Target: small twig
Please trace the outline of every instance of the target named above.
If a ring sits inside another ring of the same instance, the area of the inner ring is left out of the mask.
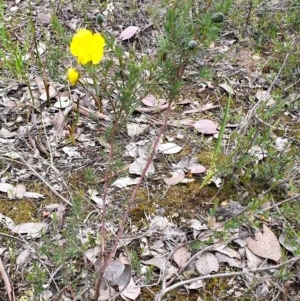
[[[131,164],[129,164],[124,167],[118,170],[111,174],[111,178],[113,178],[120,174],[121,173],[127,170],[127,168],[128,170]],[[101,183],[104,183],[105,181],[105,177],[101,179],[97,182]]]
[[[290,55],[290,53],[287,53],[285,58],[279,70],[271,84],[268,89],[261,98],[246,115],[245,120],[242,126],[241,127],[242,131],[238,134],[243,135],[245,135],[244,134],[248,128],[247,123],[248,125],[250,120],[256,112],[257,109],[264,100],[268,97],[271,92],[281,73],[284,67],[285,66]]]
[[[298,195],[295,195],[284,200],[273,205],[266,208],[263,208],[262,211],[267,211],[275,207],[277,207],[287,202],[293,201],[297,201],[295,200],[300,199],[300,194],[296,194]]]
[[[16,300],[15,297],[14,292],[10,283],[9,277],[8,276],[6,272],[1,258],[0,259],[0,276],[2,277],[5,287],[5,289],[8,295],[10,301],[14,301]]]
[[[79,113],[80,113],[84,116],[88,117],[92,119],[101,120],[108,120],[110,119],[109,116],[99,112],[100,111],[96,111],[96,112],[83,106],[79,105],[77,105],[79,104],[74,102],[72,105],[75,110],[77,110],[78,107]]]
[[[183,285],[202,280],[216,278],[228,277],[237,276],[243,275],[251,273],[260,272],[276,269],[281,267],[287,264],[292,263],[300,259],[300,256],[298,256],[279,264],[275,265],[266,267],[263,267],[251,269],[244,269],[243,271],[237,272],[227,273],[223,273],[208,275],[198,277],[178,282],[173,285],[168,287],[162,291],[156,296],[155,300],[157,301],[161,301],[162,297],[167,293],[170,291],[175,289]]]
[[[253,4],[252,0],[250,0],[249,3],[249,8],[248,13],[247,15],[245,24],[244,29],[242,33],[242,37],[246,36],[245,35],[246,30],[249,24],[251,14],[253,6]]]
[[[26,160],[22,157],[21,158],[22,161],[15,160],[7,158],[4,159],[21,164],[25,165],[28,168],[33,172],[35,176],[39,178],[50,190],[64,202],[72,207],[73,207],[73,204],[60,194],[40,175],[34,168],[30,166]]]

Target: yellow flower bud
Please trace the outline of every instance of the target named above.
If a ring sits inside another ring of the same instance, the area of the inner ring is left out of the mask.
[[[73,68],[69,68],[67,74],[68,81],[69,81],[71,85],[76,85],[76,84],[78,81],[80,76],[79,72],[75,69]]]

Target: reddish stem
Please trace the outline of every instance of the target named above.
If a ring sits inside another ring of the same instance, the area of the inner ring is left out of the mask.
[[[172,101],[169,101],[168,107],[166,113],[163,123],[157,135],[155,140],[152,145],[151,151],[148,158],[145,166],[142,172],[140,179],[132,193],[127,207],[122,219],[117,236],[114,242],[112,249],[107,257],[103,259],[102,265],[99,270],[99,271],[95,286],[95,300],[97,301],[99,297],[100,293],[100,286],[103,274],[109,263],[114,256],[116,252],[118,245],[125,228],[128,218],[131,209],[135,203],[137,193],[140,188],[142,184],[147,171],[154,157],[160,139],[166,128],[169,117],[171,110]],[[107,194],[108,188],[108,181],[105,181],[106,185],[104,191],[104,201]],[[104,226],[104,215],[102,215],[102,230]],[[110,152],[111,154],[111,149]],[[104,203],[105,205],[105,200]]]

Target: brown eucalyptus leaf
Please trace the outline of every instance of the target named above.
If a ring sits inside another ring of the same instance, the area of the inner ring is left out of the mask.
[[[132,300],[136,300],[140,294],[141,292],[141,287],[136,285],[133,280],[132,278],[131,278],[129,283],[123,291],[123,286],[119,286],[120,291],[122,291],[121,293],[121,297],[125,300],[129,299]]]
[[[221,252],[216,252],[215,255],[219,263],[228,263],[229,266],[233,267],[242,268],[242,261],[236,258],[231,258],[230,256],[220,253]]]
[[[214,254],[209,252],[205,252],[205,253],[201,255],[199,259],[195,262],[195,267],[199,274],[203,275],[207,275],[211,274],[212,271],[217,272],[219,269],[219,263],[217,259]]]
[[[185,247],[181,247],[174,252],[173,259],[178,266],[178,267],[182,267],[189,259],[191,255],[191,254]]]
[[[281,249],[280,244],[276,236],[275,235],[267,225],[263,224],[263,230],[261,231],[257,231],[255,234],[255,238],[250,237],[246,239],[247,243],[247,247],[256,255],[263,258],[270,259],[276,262],[279,262],[281,258]]]

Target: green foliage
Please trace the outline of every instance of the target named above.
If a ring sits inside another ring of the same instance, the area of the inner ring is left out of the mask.
[[[38,261],[33,261],[33,262],[30,269],[27,271],[26,275],[26,279],[33,287],[35,296],[39,296],[44,290],[43,285],[45,285],[46,284],[48,279],[48,275],[45,269],[41,265]]]

